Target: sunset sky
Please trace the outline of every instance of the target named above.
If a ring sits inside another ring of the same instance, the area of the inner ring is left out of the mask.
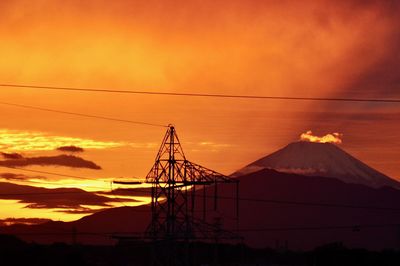
[[[400,5],[395,1],[272,1],[241,0],[199,1],[55,0],[0,1],[0,84],[16,84],[124,90],[278,96],[400,99]],[[43,188],[73,187],[91,191],[110,191],[110,180],[144,178],[151,167],[166,129],[155,127],[26,109],[2,104],[10,103],[159,124],[174,124],[188,158],[192,161],[228,175],[251,162],[299,139],[300,135],[310,130],[317,135],[339,133],[342,140],[340,147],[364,162],[391,177],[400,180],[400,103],[369,103],[261,100],[145,95],[92,92],[54,91],[30,88],[0,87],[0,147],[2,154],[0,181]],[[53,205],[37,199],[3,196],[0,200],[1,207],[0,218],[43,218],[73,220],[105,207],[142,204],[113,196],[88,193],[84,199],[73,198],[65,205],[60,197],[55,199]],[[34,171],[53,172],[72,177],[66,177],[6,168],[10,163],[4,161],[19,159],[25,163],[13,166]],[[17,193],[22,188],[2,185],[0,193]],[[84,150],[68,150],[69,146],[79,147]]]

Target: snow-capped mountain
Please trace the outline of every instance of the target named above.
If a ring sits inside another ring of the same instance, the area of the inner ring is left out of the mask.
[[[280,172],[299,174],[309,176],[333,177],[347,183],[363,184],[375,188],[389,186],[400,189],[400,183],[372,168],[352,156],[333,144],[329,143],[319,143],[301,141],[292,143],[281,149],[246,166],[233,174],[232,176],[238,176],[258,171],[262,169],[273,169]]]

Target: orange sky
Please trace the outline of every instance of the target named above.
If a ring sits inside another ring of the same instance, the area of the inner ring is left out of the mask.
[[[400,24],[397,14],[398,4],[380,1],[194,1],[72,1],[21,1],[1,1],[0,6],[0,83],[11,83],[137,90],[326,97],[361,97],[398,98],[400,79],[396,69],[400,57],[398,51]],[[312,102],[297,102],[227,99],[194,98],[51,91],[2,87],[0,91],[0,101],[155,123],[174,123],[190,160],[227,174],[297,139],[301,133],[311,130],[318,135],[340,131],[343,135],[343,148],[368,164],[393,177],[400,179],[399,105],[393,104],[368,104]],[[22,134],[27,140],[37,133],[47,149],[27,146],[22,150],[21,143],[12,142],[3,152],[21,152],[26,156],[52,156],[60,153],[52,150],[62,138],[74,137],[77,144],[85,145],[94,141],[101,146],[85,146],[86,150],[81,156],[100,165],[102,170],[81,170],[62,167],[46,167],[34,166],[28,168],[100,178],[96,186],[110,186],[104,179],[143,177],[151,167],[165,129],[76,117],[23,109],[1,105],[0,134]],[[74,180],[82,186],[88,182]]]

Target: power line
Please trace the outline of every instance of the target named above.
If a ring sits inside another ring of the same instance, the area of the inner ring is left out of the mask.
[[[393,208],[374,206],[368,206],[344,204],[330,203],[324,203],[308,202],[294,201],[280,200],[270,199],[250,198],[240,198],[237,200],[244,201],[254,202],[267,203],[277,204],[294,205],[310,206],[321,207],[342,208],[359,209],[368,209],[381,210],[396,211],[400,211],[400,208]],[[220,199],[236,199],[233,197],[217,197]],[[213,197],[209,196],[207,196],[211,198]],[[202,197],[201,194],[200,197]]]
[[[70,232],[66,230],[62,230],[62,232],[25,232],[17,233],[19,232],[13,233],[18,236],[20,235],[23,236],[71,236],[72,234],[76,235],[93,236],[100,236],[109,237],[116,233],[110,232],[103,232],[105,233],[97,232]],[[136,235],[140,234],[139,232],[135,233],[127,232],[125,232],[121,234],[132,235]],[[117,233],[120,234],[122,233]]]
[[[5,105],[10,106],[22,108],[31,109],[49,112],[65,114],[90,118],[94,118],[99,119],[112,121],[129,123],[142,125],[160,127],[169,127],[166,125],[158,124],[154,123],[150,123],[138,121],[128,120],[109,117],[95,115],[72,112],[59,110],[40,107],[28,105],[19,104],[6,102],[0,102],[1,105]]]
[[[49,182],[41,180],[42,181],[23,180],[22,181],[23,185],[27,185],[34,184],[37,186],[38,185],[51,185],[55,187],[45,187],[48,188],[53,189],[60,188],[60,185],[63,185],[63,188],[75,188],[76,184],[72,184],[68,186],[68,185],[61,184],[54,182]],[[96,189],[100,191],[87,191],[89,192],[98,193],[102,193],[103,190],[104,192],[105,187],[92,186],[88,186],[84,185],[86,186],[80,186],[77,188],[84,189]],[[18,185],[19,185],[19,183],[15,183]],[[8,180],[5,178],[4,178],[4,179]],[[0,177],[1,179],[1,175]]]
[[[35,170],[22,168],[9,166],[0,165],[0,167],[5,168],[22,171],[36,173],[52,175],[77,179],[95,181],[99,181],[110,182],[107,180],[99,180],[94,178],[90,178],[81,176],[73,175],[69,175],[51,172],[45,171]],[[35,181],[37,182],[31,181],[27,181],[29,182],[37,184],[57,185],[57,183],[52,183],[44,181]],[[105,190],[106,188],[107,187],[87,186],[82,187],[85,188],[89,188]],[[65,188],[69,188],[71,187],[67,187]]]
[[[364,228],[376,228],[399,227],[400,224],[366,224],[364,225],[356,224],[353,225],[343,225],[321,226],[301,226],[279,227],[262,228],[240,229],[235,229],[234,232],[253,232],[280,231],[300,231],[337,230],[345,230],[350,229],[354,231],[358,231]],[[143,232],[134,231],[130,232],[125,231],[121,232],[93,232],[77,231],[73,234],[80,235],[95,235],[99,236],[122,235],[134,235],[138,236],[143,234]],[[71,235],[71,232],[61,229],[55,228],[51,228],[51,229],[62,232],[26,232],[16,233],[16,235]],[[214,232],[213,230],[208,232]]]
[[[73,194],[80,194],[93,193],[91,192],[90,192],[82,190],[83,191],[60,191],[42,192],[38,192],[14,193],[0,193],[0,196],[10,197],[13,196],[27,196],[36,195],[40,196],[47,195],[54,195]]]
[[[357,205],[346,204],[328,203],[306,202],[281,200],[271,199],[251,198],[247,198],[239,197],[238,200],[243,201],[265,203],[275,204],[294,205],[310,206],[321,207],[340,208],[361,209],[385,210],[390,211],[400,211],[400,208],[395,208],[375,206]],[[65,177],[69,177],[81,179],[86,180],[96,180],[96,179],[79,176],[62,174],[51,172],[35,170],[21,168],[8,166],[0,166],[0,167],[12,169],[37,173],[55,175]],[[38,195],[49,194],[63,194],[76,193],[78,192],[55,192],[39,193],[34,192],[30,193],[12,193],[0,194],[0,196],[4,195],[8,196],[17,195],[33,195],[40,194]],[[127,191],[142,193],[151,193],[151,191],[142,189],[124,189]],[[218,196],[218,199],[237,199],[234,197],[222,196]],[[214,196],[204,196],[207,198],[214,198]],[[205,197],[200,193],[199,197]],[[118,196],[118,194],[113,194],[114,196]],[[79,193],[84,193],[85,191]],[[86,193],[91,193],[90,191]]]
[[[322,207],[340,208],[361,209],[385,210],[389,211],[400,211],[400,208],[393,208],[376,206],[354,205],[347,204],[325,203],[307,202],[295,201],[291,201],[271,199],[247,198],[240,197],[238,200],[240,201],[244,201],[275,204],[294,205]],[[71,177],[84,179],[89,180],[93,180],[95,179],[76,176],[65,175],[49,172],[32,170],[28,169],[19,168],[3,166],[0,166],[1,167],[9,168],[38,173],[57,175],[67,177]],[[40,194],[38,195],[47,194],[62,194],[77,193],[75,192],[56,192],[38,193],[32,192],[34,193],[14,193],[0,194],[0,196],[3,195],[11,196],[12,195],[31,195]],[[150,191],[141,189],[125,189],[128,191],[143,193],[150,193]],[[219,196],[218,199],[236,199],[235,197],[227,197]],[[214,198],[214,196],[206,196],[206,198]],[[205,197],[202,195],[197,195],[200,197]],[[113,194],[114,196],[118,196],[118,194]]]
[[[349,225],[327,226],[320,226],[298,227],[278,227],[264,228],[242,229],[235,230],[238,232],[255,232],[274,231],[298,231],[319,230],[328,230],[347,229],[358,230],[362,228],[374,228],[395,227],[399,227],[400,225],[400,224],[371,224],[367,225]]]
[[[339,208],[362,209],[376,210],[391,211],[400,211],[400,208],[392,208],[375,206],[357,205],[340,204],[326,203],[304,202],[296,201],[274,200],[270,199],[248,198],[239,198],[238,201],[245,201],[256,202],[277,204],[292,205],[311,206],[322,207]],[[88,191],[74,192],[67,191],[63,192],[57,191],[53,191],[51,192],[43,192],[21,193],[0,193],[0,196],[13,196],[36,195],[41,195],[62,194],[66,194],[87,193],[97,193],[95,192],[86,192]],[[134,189],[136,192],[145,193],[151,193],[147,190]],[[218,199],[236,199],[233,197],[218,197]],[[214,196],[206,196],[206,198],[210,198],[214,199]],[[120,196],[117,194],[112,194],[115,196]],[[201,194],[200,197],[204,197]]]
[[[22,168],[9,166],[0,165],[0,167],[17,170],[29,172],[44,174],[54,175],[64,177],[74,178],[79,179],[95,181],[99,181],[97,179],[85,177],[73,175],[69,175],[57,173],[45,171],[34,170]]]
[[[0,193],[0,196],[27,196],[36,195],[40,196],[45,195],[56,195],[61,194],[59,195],[66,194],[83,194],[87,193],[92,194],[103,194],[105,193],[97,192],[92,192],[83,190],[81,191],[59,191],[39,192],[31,192],[11,193]],[[117,200],[121,200],[121,198],[118,199],[114,198],[109,198],[112,199]],[[60,189],[71,189],[69,188],[57,188]],[[55,189],[48,189],[51,190],[57,190]]]
[[[389,103],[400,103],[400,99],[388,99],[366,98],[335,98],[313,97],[304,97],[282,96],[251,95],[218,94],[204,93],[172,92],[150,91],[124,90],[100,89],[101,88],[96,89],[69,87],[44,86],[36,85],[14,84],[0,84],[0,87],[26,88],[33,89],[58,90],[66,91],[85,92],[117,93],[122,94],[131,94],[154,95],[172,96],[195,97],[202,97],[225,98],[251,99],[272,100],[283,100],[306,101],[330,101],[353,102],[366,102]]]
[[[217,200],[222,199],[235,200],[251,202],[263,203],[272,204],[295,205],[305,206],[320,207],[338,208],[361,209],[379,210],[386,211],[400,211],[400,208],[384,207],[379,206],[357,205],[348,204],[330,203],[307,202],[305,201],[294,201],[274,199],[250,198],[239,197],[239,198],[227,196],[217,196]],[[205,196],[200,193],[195,195],[201,198],[203,197],[213,199],[216,197],[214,196]],[[150,193],[151,192],[143,190],[137,189],[130,189],[131,191],[144,192]]]

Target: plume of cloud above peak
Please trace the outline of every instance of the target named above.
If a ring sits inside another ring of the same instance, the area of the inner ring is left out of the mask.
[[[342,139],[343,134],[339,133],[330,133],[320,137],[313,134],[311,130],[301,134],[300,136],[300,140],[303,141],[313,142],[322,143],[329,143],[340,144],[342,143]]]

